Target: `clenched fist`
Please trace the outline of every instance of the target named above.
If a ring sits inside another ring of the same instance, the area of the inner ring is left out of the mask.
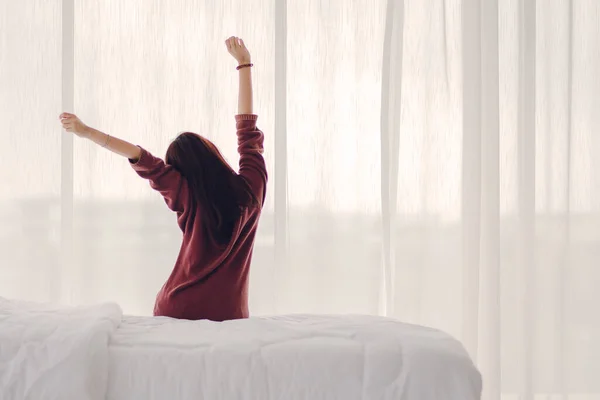
[[[246,64],[251,63],[251,56],[242,39],[233,36],[225,41],[227,48],[228,52],[237,60],[239,64]]]
[[[87,137],[89,134],[89,127],[82,122],[76,115],[68,113],[62,113],[59,118],[64,129],[68,132],[73,133],[80,137]]]

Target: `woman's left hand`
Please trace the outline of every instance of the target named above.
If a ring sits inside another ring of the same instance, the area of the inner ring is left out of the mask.
[[[84,138],[89,136],[90,131],[89,127],[82,122],[76,115],[68,113],[62,113],[59,117],[63,127],[67,132],[73,133],[80,137],[84,137]]]
[[[226,46],[229,53],[237,60],[239,64],[247,64],[251,63],[251,56],[242,39],[237,37],[233,36],[226,40]]]

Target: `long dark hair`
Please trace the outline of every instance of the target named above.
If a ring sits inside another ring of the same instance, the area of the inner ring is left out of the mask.
[[[183,132],[169,146],[166,153],[165,162],[178,170],[187,181],[191,196],[204,221],[203,226],[221,245],[226,244],[230,239],[235,225],[244,206],[248,206],[256,201],[250,193],[245,183],[235,172],[223,157],[215,145],[209,140],[197,134],[189,132]]]

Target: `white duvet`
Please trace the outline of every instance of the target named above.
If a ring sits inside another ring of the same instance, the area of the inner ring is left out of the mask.
[[[214,323],[207,321],[181,321],[164,318],[127,317],[112,337],[110,348],[110,370],[108,400],[140,399],[217,400],[255,399],[260,400],[355,400],[479,400],[481,391],[481,377],[460,343],[441,331],[407,324],[387,318],[368,316],[331,316],[295,315]]]
[[[460,343],[442,332],[385,318],[365,316],[324,316],[306,315],[254,318],[222,323],[143,317],[122,317],[120,308],[114,304],[69,308],[10,301],[0,298],[0,399],[5,400],[159,400],[251,400],[305,399],[350,400],[480,400],[481,377]]]
[[[96,400],[105,399],[106,395],[108,372],[108,341],[123,317],[120,308],[114,304],[105,304],[88,307],[67,308],[18,301],[12,301],[0,298],[0,400]]]

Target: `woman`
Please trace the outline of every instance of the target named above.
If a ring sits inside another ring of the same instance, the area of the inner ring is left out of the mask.
[[[241,39],[232,36],[226,42],[227,50],[238,61],[239,83],[238,114],[236,118],[239,158],[239,175],[227,164],[214,144],[205,138],[190,132],[182,133],[169,145],[164,162],[142,148],[87,126],[73,114],[64,113],[59,116],[64,129],[127,158],[138,175],[150,181],[150,186],[163,196],[168,207],[177,214],[177,222],[183,233],[183,242],[172,273],[158,294],[153,315],[185,319],[207,319],[219,321],[248,317],[248,274],[258,222],[265,199],[267,173],[263,156],[263,134],[256,126],[257,117],[253,112],[250,54]]]

